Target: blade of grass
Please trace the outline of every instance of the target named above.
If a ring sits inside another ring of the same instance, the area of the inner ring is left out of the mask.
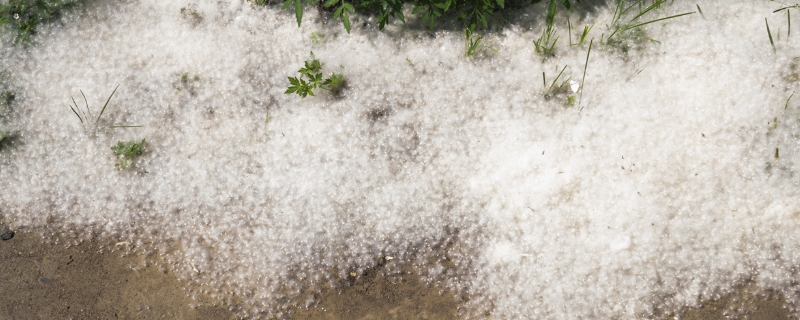
[[[790,36],[791,26],[790,11],[787,11],[787,19],[788,23],[787,36]]]
[[[631,19],[630,19],[629,23],[635,21],[642,16],[658,7],[667,0],[659,0],[661,1],[656,1],[652,4],[643,10],[641,11]]]
[[[702,16],[704,17],[704,15],[700,7],[699,8],[699,4],[696,4],[696,6],[698,10],[698,11],[701,15]]]
[[[269,112],[267,109],[266,113],[265,124],[265,130],[269,121]]]
[[[571,23],[569,15],[569,11],[567,15],[568,25],[568,29],[569,45],[572,46],[573,46],[572,39],[571,27]]]
[[[73,109],[73,111],[79,118],[82,124],[83,122],[83,118],[75,111],[80,109],[77,104],[73,97],[71,97],[72,100],[75,106],[74,110],[71,105],[70,108]]]
[[[87,120],[91,118],[91,115],[87,99],[86,98],[82,91],[83,90],[79,90],[81,93],[85,101],[85,106],[87,111],[89,115],[89,117],[86,116],[86,113],[84,113],[84,118],[88,119]]]
[[[793,92],[787,100],[785,106],[784,110],[785,109],[786,110],[788,108],[789,102],[795,92],[793,90]]]
[[[543,88],[547,88],[546,81],[546,79],[545,72],[542,72],[543,84]]]
[[[568,65],[565,65],[553,81],[550,86],[547,90],[546,93],[552,92],[551,91],[553,87],[554,87],[558,80],[565,70],[567,66]],[[562,85],[563,87],[563,84]]]
[[[83,121],[81,117],[80,116],[72,106],[69,106],[72,111],[79,119],[82,124],[83,124]]]
[[[580,88],[581,94],[580,92],[579,103],[580,104],[582,97],[583,90],[586,73],[588,65],[589,58],[593,42],[593,37],[590,41],[589,49],[588,49],[585,63],[583,75]]]
[[[768,33],[769,39],[771,44],[773,48],[773,51],[775,51],[775,47],[773,39],[771,33],[768,23],[767,18],[765,18],[765,22]]]
[[[106,108],[111,99],[118,88],[119,87],[119,83],[118,85],[112,92],[112,93],[107,100],[104,105],[102,109],[95,122],[96,125],[98,123]],[[301,0],[297,0],[299,1]]]
[[[695,12],[687,12],[689,13],[684,13],[676,15],[666,17],[653,20],[647,22],[641,23],[624,28],[624,30],[627,30],[642,26],[660,21],[666,20],[692,14]]]

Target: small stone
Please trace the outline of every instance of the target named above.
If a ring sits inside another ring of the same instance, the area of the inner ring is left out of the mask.
[[[0,229],[0,239],[4,240],[9,240],[13,238],[15,234],[14,232],[8,229],[4,228],[2,229]]]

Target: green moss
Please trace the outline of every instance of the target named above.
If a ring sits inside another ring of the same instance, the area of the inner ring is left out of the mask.
[[[128,141],[126,142],[118,141],[116,145],[111,147],[111,149],[114,153],[117,159],[115,167],[119,170],[136,167],[135,161],[144,153],[146,141],[143,138],[140,142],[134,141]]]
[[[0,28],[5,30],[14,34],[14,43],[30,42],[32,35],[36,33],[37,26],[41,23],[51,21],[58,18],[63,10],[72,7],[77,4],[79,0],[7,0],[4,4],[0,4]]]

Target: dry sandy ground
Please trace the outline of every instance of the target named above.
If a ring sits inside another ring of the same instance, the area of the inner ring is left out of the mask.
[[[235,308],[202,295],[197,301],[189,297],[182,284],[168,268],[158,266],[159,255],[144,256],[123,250],[111,251],[116,244],[108,241],[88,241],[72,246],[47,242],[33,232],[17,231],[10,240],[0,240],[0,320],[11,319],[236,319]],[[319,302],[309,309],[299,306],[291,309],[292,319],[457,319],[457,305],[454,293],[426,286],[410,270],[401,278],[388,278],[382,275],[380,266],[366,271],[361,277],[346,280],[341,289],[322,288],[314,295]],[[726,313],[734,318],[767,320],[791,318],[781,295],[764,291],[753,285],[748,285],[719,301],[707,301],[700,309],[688,309],[682,314],[681,319],[726,319]]]

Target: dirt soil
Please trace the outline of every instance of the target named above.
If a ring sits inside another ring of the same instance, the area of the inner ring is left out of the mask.
[[[132,254],[124,255],[118,251],[103,250],[99,243],[87,242],[69,247],[62,244],[45,243],[41,237],[27,232],[16,232],[10,240],[0,240],[0,320],[13,319],[233,319],[233,314],[224,307],[213,305],[208,297],[196,302],[189,297],[174,274],[146,261],[158,258]]]
[[[0,240],[0,320],[15,319],[238,319],[229,307],[206,296],[200,296],[198,301],[189,297],[183,285],[171,271],[152,263],[160,259],[157,254],[146,256],[128,253],[124,250],[110,251],[116,244],[87,241],[73,246],[49,243],[34,233],[18,231],[9,240]],[[337,288],[318,288],[300,295],[316,301],[307,309],[302,301],[295,301],[288,311],[293,319],[458,319],[455,293],[426,285],[412,270],[405,270],[401,276],[385,277],[379,268],[373,268],[358,276],[349,278]],[[698,308],[688,308],[682,312],[680,319],[744,319],[767,320],[793,319],[785,306],[785,298],[779,294],[763,290],[753,285],[743,285],[735,292],[719,300],[705,302]]]

